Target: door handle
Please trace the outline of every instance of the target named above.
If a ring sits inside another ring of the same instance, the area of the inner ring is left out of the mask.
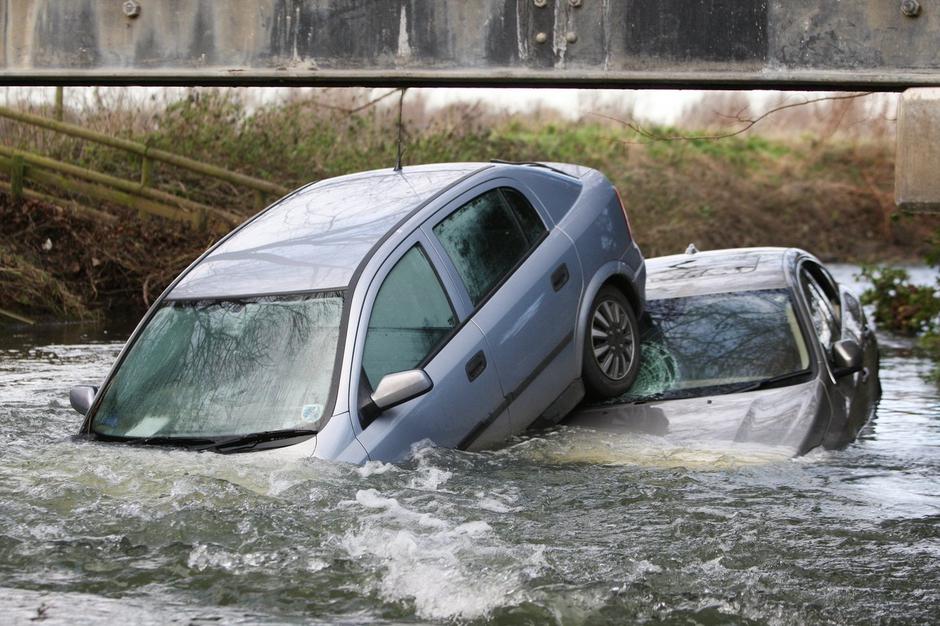
[[[551,276],[551,281],[554,291],[558,291],[568,282],[569,276],[569,272],[567,267],[564,263],[555,270]]]
[[[478,351],[467,363],[465,369],[469,381],[473,381],[481,375],[486,368],[487,364],[486,358],[483,351]]]

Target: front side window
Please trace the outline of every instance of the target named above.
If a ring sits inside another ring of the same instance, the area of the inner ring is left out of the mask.
[[[838,332],[838,325],[828,299],[819,285],[810,275],[804,272],[802,276],[802,283],[804,292],[810,312],[815,332],[822,346],[828,350],[837,338]]]
[[[333,292],[293,296],[189,302],[167,302],[153,316],[125,358],[108,387],[93,420],[92,429],[99,435],[127,438],[162,437],[214,437],[249,434],[291,428],[318,428],[330,395],[343,306],[343,293]]]
[[[416,245],[405,254],[388,274],[378,292],[369,322],[362,362],[363,369],[373,390],[385,374],[409,370],[418,366],[441,342],[457,324],[457,317],[442,285],[422,248]]]
[[[479,305],[525,256],[547,231],[538,215],[522,194],[509,188],[488,191],[459,208],[432,229],[456,268],[468,292],[473,306]]]

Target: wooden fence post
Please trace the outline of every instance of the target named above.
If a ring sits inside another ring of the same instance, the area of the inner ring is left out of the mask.
[[[152,180],[152,161],[149,157],[145,156],[141,159],[140,187],[147,187],[151,186]]]
[[[206,232],[208,225],[208,215],[205,210],[201,210],[196,213],[195,218],[192,225],[197,231],[202,232]]]
[[[64,120],[64,88],[61,86],[57,86],[55,93],[54,118],[60,122]]]
[[[23,201],[23,190],[25,171],[25,162],[21,155],[12,157],[11,178],[11,194],[14,205],[18,206]]]
[[[141,188],[150,187],[152,180],[152,160],[145,154],[141,159],[140,184]],[[138,211],[138,217],[143,221],[148,221],[148,214],[142,209]]]

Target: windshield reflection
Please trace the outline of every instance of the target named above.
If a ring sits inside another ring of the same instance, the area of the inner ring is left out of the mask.
[[[642,363],[636,382],[628,392],[608,403],[614,403],[710,395],[744,390],[764,381],[799,382],[798,373],[807,372],[810,365],[808,352],[788,290],[781,289],[704,295],[648,301],[647,307],[652,323],[642,332]]]
[[[93,421],[94,433],[110,437],[133,438],[182,438],[231,436],[291,428],[318,429],[331,389],[343,302],[341,291],[293,296],[227,300],[168,302],[157,311],[128,354],[107,389]]]

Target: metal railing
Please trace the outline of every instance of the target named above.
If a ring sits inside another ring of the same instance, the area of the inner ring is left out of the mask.
[[[0,117],[124,151],[139,156],[141,160],[139,181],[131,181],[81,167],[27,151],[0,145],[0,169],[9,173],[9,185],[0,183],[0,187],[9,191],[15,200],[24,197],[49,200],[50,196],[25,188],[27,182],[37,183],[47,188],[54,188],[95,200],[127,207],[142,213],[189,223],[195,228],[204,228],[210,219],[231,227],[242,221],[244,217],[224,209],[210,206],[152,187],[153,161],[165,163],[204,176],[253,190],[257,194],[258,205],[263,204],[265,195],[282,196],[290,190],[275,183],[239,173],[140,143],[100,133],[83,127],[0,106]],[[89,214],[108,215],[94,209],[83,207],[83,211]]]

